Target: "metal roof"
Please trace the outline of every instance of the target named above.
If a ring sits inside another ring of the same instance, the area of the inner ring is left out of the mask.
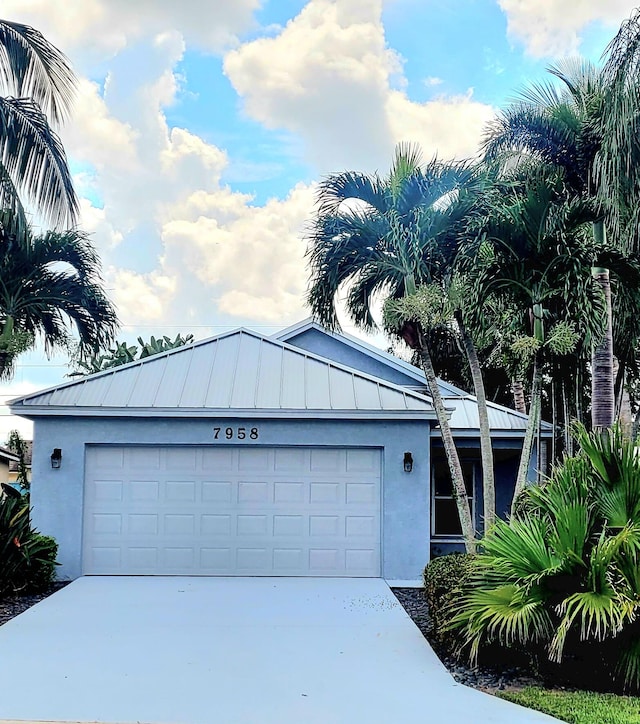
[[[463,399],[455,398],[443,398],[447,408],[454,408],[451,417],[451,427],[457,431],[472,430],[478,431],[479,427],[478,404],[475,396],[470,395]],[[527,426],[528,416],[497,404],[487,401],[489,423],[491,430],[504,430],[524,434]],[[540,428],[544,432],[553,430],[551,424],[543,421]]]
[[[212,412],[222,415],[280,416],[339,417],[414,417],[424,419],[436,417],[430,400],[422,395],[323,358],[282,342],[241,329],[9,401],[11,412],[27,417],[46,415],[149,416],[211,416]]]
[[[425,397],[431,399],[423,372],[417,367],[357,338],[342,332],[330,332],[310,318],[283,330],[273,337],[295,346],[295,337],[309,329],[313,329],[332,337],[349,346],[405,374],[416,381],[416,385],[411,385],[410,390],[418,388]],[[451,428],[458,434],[465,432],[477,436],[479,428],[478,408],[477,397],[443,380],[439,379],[438,384],[446,409],[451,412],[450,421]],[[505,406],[488,401],[487,405],[490,429],[497,431],[502,431],[524,435],[527,426],[528,416]],[[542,421],[541,426],[543,433],[550,433],[553,429],[552,424]],[[440,434],[437,429],[434,434]]]
[[[344,332],[333,332],[326,329],[310,318],[285,328],[272,337],[272,338],[295,345],[294,338],[309,329],[313,329],[334,338],[356,350],[364,353],[415,380],[417,388],[424,388],[426,383],[424,373],[414,365],[384,351],[377,347]],[[445,397],[464,397],[468,395],[465,391],[439,378],[438,383],[441,393]],[[430,396],[426,391],[425,395]]]

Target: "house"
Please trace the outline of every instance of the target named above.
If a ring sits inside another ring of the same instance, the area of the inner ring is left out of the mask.
[[[18,457],[13,452],[6,448],[0,446],[0,483],[6,483],[10,482],[10,466],[14,463],[18,463]]]
[[[394,582],[416,582],[430,555],[462,546],[435,414],[419,370],[348,335],[329,333],[313,322],[302,322],[270,338],[243,328],[10,401],[11,411],[35,421],[31,499],[35,526],[58,540],[61,578],[83,575],[238,575],[381,577]],[[478,458],[477,404],[472,396],[443,382],[442,388],[462,457],[475,519],[480,526],[481,497]],[[527,418],[499,405],[489,406],[495,447],[500,509],[508,506]]]

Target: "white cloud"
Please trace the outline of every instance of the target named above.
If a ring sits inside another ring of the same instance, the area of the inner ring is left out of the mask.
[[[226,195],[222,214],[215,218],[209,205],[209,215],[190,220],[183,219],[166,222],[162,234],[165,250],[162,260],[164,267],[174,269],[180,266],[182,281],[189,286],[182,289],[183,295],[200,300],[203,309],[210,309],[214,301],[219,311],[229,316],[276,322],[291,321],[304,314],[302,298],[306,282],[303,235],[305,222],[310,218],[313,208],[313,189],[300,184],[284,200],[272,199],[263,206],[238,205]]]
[[[211,51],[218,51],[237,41],[237,36],[254,26],[254,12],[262,5],[262,0],[234,0],[230,2],[203,0],[183,0],[178,3],[173,0],[65,0],[59,3],[48,0],[3,0],[3,16],[35,26],[76,60],[84,64],[111,58],[134,42],[172,30],[177,30],[188,44]]]
[[[381,3],[376,0],[311,0],[278,36],[260,39],[243,45],[225,55],[224,69],[237,92],[243,97],[246,112],[253,118],[271,128],[284,128],[297,134],[305,141],[307,157],[320,169],[340,170],[346,166],[365,168],[390,157],[393,146],[384,107],[390,76],[399,70],[398,57],[386,47],[381,24]]]
[[[124,269],[112,269],[107,272],[107,284],[114,287],[111,296],[120,314],[126,313],[127,325],[134,326],[151,322],[157,323],[161,328],[167,309],[173,302],[177,284],[176,276],[164,275],[156,271],[146,274],[140,274]]]
[[[580,33],[592,22],[601,22],[615,27],[630,14],[637,4],[637,0],[609,0],[605,2],[598,0],[544,0],[498,0],[498,3],[507,16],[509,36],[515,40],[523,43],[530,54],[537,57],[554,57],[570,55],[578,52],[581,40]]]
[[[424,84],[428,87],[432,87],[441,85],[444,82],[443,79],[435,76],[429,76],[424,79]]]
[[[398,141],[402,140],[420,143],[426,159],[436,154],[442,159],[456,158],[460,159],[474,156],[478,150],[478,142],[488,121],[493,117],[494,112],[491,107],[473,100],[473,95],[471,89],[467,94],[459,96],[442,96],[428,102],[420,104],[410,101],[405,94],[398,91],[391,91],[387,99],[386,108],[394,138]]]
[[[76,159],[81,159],[95,168],[99,172],[108,168],[117,173],[126,174],[135,171],[138,164],[136,145],[139,139],[139,134],[130,123],[120,121],[113,116],[100,92],[99,85],[83,78],[79,84],[72,119],[63,129],[62,135],[68,155]]]
[[[387,46],[381,16],[382,2],[369,0],[311,0],[278,36],[256,40],[227,53],[224,62],[225,72],[244,102],[244,109],[253,118],[271,128],[287,129],[303,139],[306,158],[322,173],[352,168],[364,171],[387,170],[394,146],[400,139],[424,142],[430,153],[438,150],[441,156],[470,154],[479,141],[482,125],[491,115],[492,108],[474,101],[470,96],[441,98],[422,104],[411,101],[404,90],[405,81],[399,56]]]

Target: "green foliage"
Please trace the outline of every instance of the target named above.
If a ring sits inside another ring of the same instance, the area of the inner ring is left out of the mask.
[[[499,521],[481,543],[482,552],[451,620],[451,628],[461,635],[473,661],[487,645],[524,645],[546,670],[575,677],[573,682],[603,687],[624,685],[636,691],[640,689],[640,648],[638,644],[640,604],[640,460],[633,445],[617,428],[603,433],[588,433],[580,423],[572,428],[582,452],[557,467],[544,485],[525,489],[518,512],[508,521]]]
[[[4,229],[10,229],[22,237],[28,227],[24,201],[32,202],[41,216],[54,225],[75,225],[79,209],[62,143],[50,125],[49,119],[55,124],[69,116],[75,85],[75,77],[67,58],[35,29],[19,23],[0,19],[0,161],[0,209],[9,212],[2,219],[1,224]]]
[[[7,448],[19,457],[16,483],[17,482],[28,494],[30,485],[28,476],[27,461],[27,443],[16,429],[10,431],[7,443]]]
[[[497,692],[497,696],[520,705],[555,717],[570,724],[640,724],[640,702],[636,697],[621,696],[582,691],[550,690],[538,687],[528,687],[520,691],[511,691]]]
[[[31,541],[30,559],[25,577],[28,580],[27,589],[32,592],[40,592],[46,590],[49,585],[54,581],[55,577],[56,560],[58,549],[58,545],[54,537],[41,535],[34,532]]]
[[[139,336],[137,340],[141,348],[134,345],[129,345],[125,342],[116,341],[114,346],[102,353],[86,356],[79,350],[75,353],[73,362],[76,369],[67,376],[71,377],[82,376],[95,373],[116,367],[138,360],[175,349],[193,342],[194,338],[192,334],[184,336],[178,334],[173,340],[166,335],[156,339],[153,335],[148,342]]]
[[[28,593],[42,590],[53,580],[57,545],[54,539],[41,535],[31,527],[29,516],[30,510],[25,498],[6,495],[0,499],[0,597],[17,593]]]
[[[62,232],[48,231],[37,236],[29,228],[25,237],[19,241],[0,226],[0,339],[11,340],[17,336],[23,339],[41,337],[47,352],[57,348],[68,349],[71,327],[76,329],[82,349],[87,350],[109,344],[113,338],[118,322],[115,309],[107,297],[102,284],[100,259],[87,234],[75,229]],[[0,376],[10,376],[16,351],[3,355],[0,349]]]
[[[458,636],[447,627],[451,618],[452,606],[459,598],[471,574],[474,564],[474,555],[460,553],[454,553],[433,558],[425,568],[423,574],[424,594],[428,604],[430,622],[434,639],[437,643],[448,654],[453,654],[460,642]]]
[[[580,338],[576,331],[576,325],[572,322],[568,322],[564,320],[555,324],[550,331],[546,344],[552,351],[555,355],[567,355],[573,352],[577,347]]]
[[[139,357],[141,359],[184,346],[193,342],[194,338],[192,334],[188,334],[185,338],[179,333],[173,341],[167,335],[157,339],[153,336],[146,342],[140,337],[138,337],[138,342],[141,346]]]
[[[438,284],[420,285],[414,293],[406,295],[398,299],[387,298],[383,306],[383,326],[388,333],[398,335],[405,322],[409,321],[419,323],[423,329],[433,329],[450,323],[452,314],[447,303],[446,295],[442,287]]]

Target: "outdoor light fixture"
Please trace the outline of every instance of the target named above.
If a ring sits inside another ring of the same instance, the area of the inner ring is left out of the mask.
[[[413,460],[411,452],[408,451],[404,453],[403,468],[405,472],[410,473],[413,468]]]
[[[54,448],[50,458],[51,462],[51,467],[54,469],[60,469],[61,465],[62,452],[60,448]]]

